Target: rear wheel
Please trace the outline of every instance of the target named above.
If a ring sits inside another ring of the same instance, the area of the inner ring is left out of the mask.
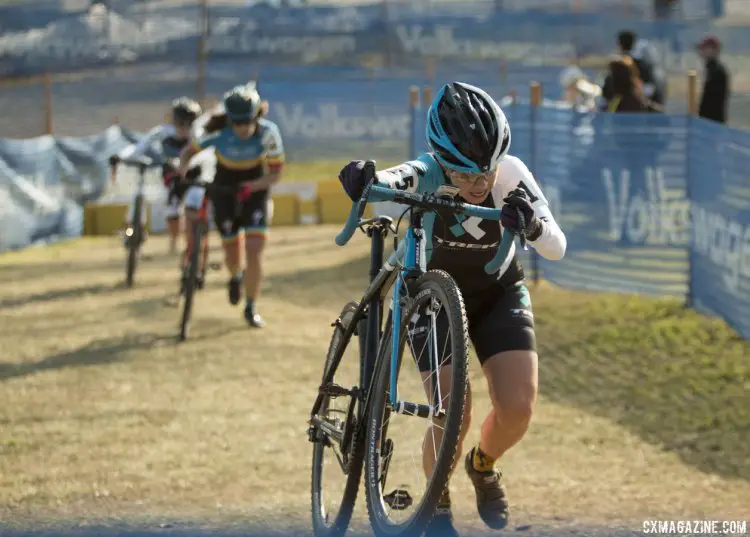
[[[193,223],[193,243],[188,254],[187,261],[187,265],[183,276],[184,282],[183,292],[184,296],[179,339],[182,341],[186,340],[189,331],[194,295],[197,285],[198,270],[200,265],[201,247],[203,239],[204,229],[204,224],[199,221]]]
[[[364,343],[364,334],[355,332],[352,337],[345,338],[346,331],[354,320],[357,302],[350,302],[345,306],[337,320],[327,354],[323,377],[323,383],[331,368],[335,368],[331,382],[321,387],[326,395],[319,411],[312,419],[310,439],[313,443],[311,491],[313,528],[316,536],[339,537],[345,533],[349,525],[355,504],[361,476],[364,453],[362,425],[357,422],[358,409],[362,402],[359,391],[353,389],[359,382],[359,352]],[[345,349],[338,364],[334,364],[334,356],[341,348]],[[364,329],[366,321],[358,323]]]
[[[368,514],[375,535],[390,537],[421,534],[433,516],[441,494],[446,486],[454,464],[463,420],[467,389],[468,335],[467,319],[461,294],[452,278],[444,271],[429,271],[417,280],[408,284],[412,295],[403,299],[397,351],[398,359],[394,362],[391,356],[392,331],[388,332],[383,345],[387,353],[373,380],[373,399],[369,410],[365,462],[365,485]],[[413,359],[404,358],[405,351],[411,352]]]

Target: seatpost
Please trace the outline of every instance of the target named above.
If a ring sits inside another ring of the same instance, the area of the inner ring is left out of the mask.
[[[384,239],[387,229],[378,223],[368,228],[367,233],[371,241],[370,270],[369,274],[371,283],[375,279],[383,264]]]

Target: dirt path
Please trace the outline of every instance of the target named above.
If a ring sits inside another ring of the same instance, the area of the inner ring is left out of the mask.
[[[0,528],[51,525],[65,531],[112,536],[140,527],[159,535],[192,535],[201,525],[224,529],[227,533],[251,526],[263,534],[309,532],[309,445],[305,437],[306,419],[330,334],[329,324],[345,301],[357,295],[366,279],[366,242],[360,235],[345,249],[332,245],[337,227],[274,229],[267,260],[268,278],[261,306],[270,326],[264,331],[248,331],[238,310],[227,304],[224,273],[209,273],[207,288],[197,297],[196,325],[190,342],[176,345],[178,310],[167,302],[175,289],[176,261],[163,255],[167,242],[155,236],[147,245],[152,258],[142,263],[134,290],[123,289],[124,253],[115,239],[86,240],[73,245],[0,256]],[[503,463],[513,505],[513,523],[520,535],[629,535],[647,519],[750,519],[750,483],[698,471],[674,453],[644,442],[634,431],[542,396],[530,433]],[[468,479],[460,473],[452,483],[457,520],[466,533],[488,533],[478,520]],[[572,300],[572,294],[544,287],[535,293],[535,308],[542,316]],[[470,439],[475,442],[478,424],[488,404],[479,369],[471,363],[476,421]],[[359,503],[355,527],[366,532],[364,505]],[[86,527],[104,521],[107,531]],[[540,327],[540,339],[552,328]]]

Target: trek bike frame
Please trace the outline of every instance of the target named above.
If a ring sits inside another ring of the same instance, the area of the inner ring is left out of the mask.
[[[390,387],[386,411],[428,419],[442,417],[445,413],[440,397],[435,397],[427,404],[405,400],[399,397],[397,376],[400,356],[402,313],[408,302],[408,287],[427,273],[426,258],[426,240],[423,219],[426,212],[435,211],[473,216],[488,220],[500,221],[501,210],[463,203],[455,200],[449,189],[423,194],[406,192],[376,184],[374,161],[367,161],[364,169],[366,185],[359,201],[354,203],[344,228],[334,241],[343,247],[359,228],[370,238],[370,282],[359,302],[346,309],[332,325],[341,331],[341,342],[328,357],[319,389],[310,414],[308,437],[312,443],[320,442],[325,446],[336,443],[342,455],[339,462],[350,481],[342,503],[343,515],[334,529],[316,532],[332,536],[343,534],[349,522],[364,461],[362,446],[372,444],[371,449],[385,450],[380,438],[373,438],[368,424],[377,418],[370,416],[374,392],[372,383],[383,367],[387,368]],[[405,237],[384,264],[383,259],[384,242],[388,233],[397,234],[390,217],[382,216],[362,220],[367,202],[389,201],[408,206],[409,224]],[[333,381],[348,343],[355,333],[360,339],[359,386],[341,387]],[[336,427],[319,413],[329,399],[343,396],[352,397],[343,428]],[[494,257],[484,268],[489,275],[498,272],[509,258],[516,234],[521,234],[505,229]],[[435,486],[421,520],[402,530],[406,533],[424,530],[445,483]],[[378,480],[384,487],[385,475],[372,475],[377,471],[368,464],[365,468],[367,485],[375,487]],[[383,327],[383,310],[387,293],[392,290],[389,316]],[[377,535],[403,535],[398,528],[381,530],[374,528]],[[447,482],[450,469],[447,462],[440,478]],[[314,518],[316,496],[320,491],[313,490],[313,514]],[[526,225],[519,210],[520,230]],[[347,312],[348,323],[342,326],[342,316]],[[456,286],[451,278],[449,285]]]

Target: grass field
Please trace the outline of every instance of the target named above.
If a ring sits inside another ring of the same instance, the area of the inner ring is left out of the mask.
[[[282,531],[309,528],[309,447],[305,424],[330,335],[329,325],[345,302],[365,286],[367,242],[359,234],[346,249],[332,245],[338,226],[274,229],[269,243],[267,279],[260,307],[269,324],[262,332],[246,329],[239,310],[227,304],[224,273],[213,272],[198,299],[192,339],[176,344],[178,310],[170,300],[176,287],[176,260],[165,256],[166,240],[152,237],[134,289],[123,289],[124,251],[114,238],[88,239],[0,256],[0,527],[64,526],[101,521],[118,527],[132,524],[233,527],[251,524]],[[513,524],[572,528],[625,525],[638,529],[643,519],[749,519],[750,491],[750,348],[720,322],[683,309],[674,301],[566,291],[544,284],[532,291],[538,327],[542,396],[529,434],[503,463],[513,506]],[[460,472],[452,483],[459,526],[484,531],[475,512],[468,479]],[[469,439],[474,441],[488,401],[476,362],[471,363],[475,425]],[[366,529],[363,504],[358,505],[355,526]]]

